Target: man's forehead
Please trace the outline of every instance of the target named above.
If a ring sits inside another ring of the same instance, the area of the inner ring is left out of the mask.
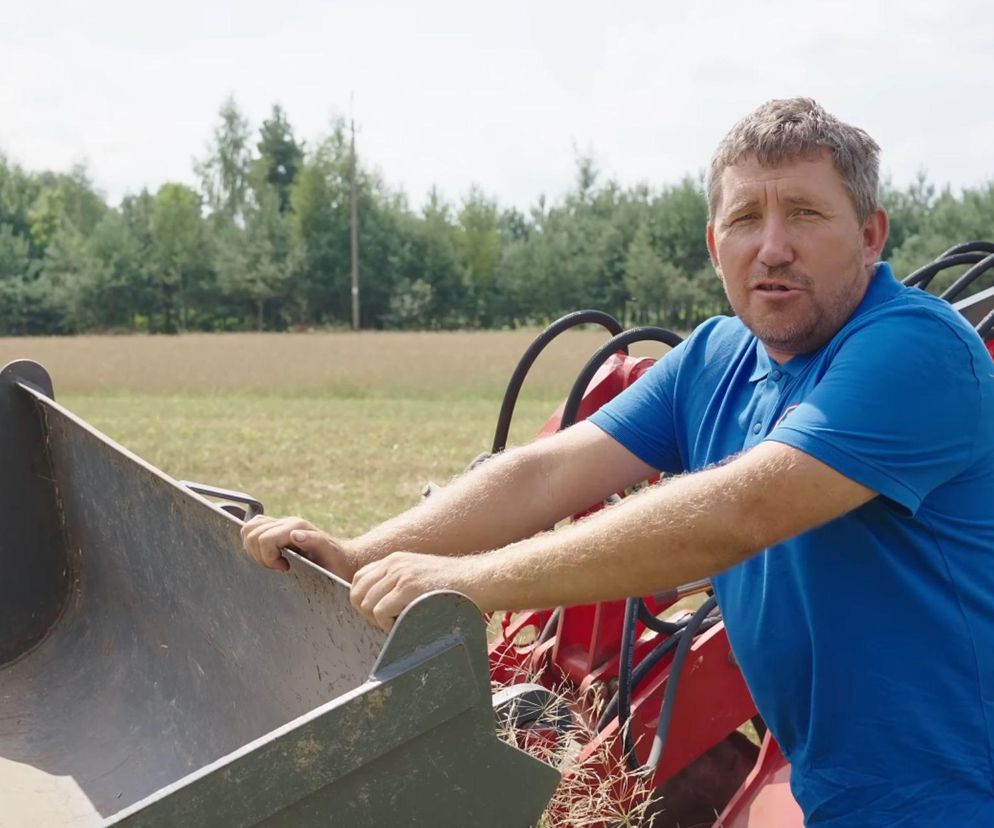
[[[754,156],[750,156],[726,167],[722,174],[722,190],[727,204],[744,200],[752,200],[764,198],[770,184],[774,183],[781,197],[788,195],[803,198],[825,194],[826,188],[845,188],[828,150],[813,157],[796,157],[772,164],[763,164]]]

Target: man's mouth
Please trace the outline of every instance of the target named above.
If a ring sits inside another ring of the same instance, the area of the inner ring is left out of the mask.
[[[800,289],[796,286],[787,284],[763,282],[756,285],[755,289],[768,292],[784,292]]]

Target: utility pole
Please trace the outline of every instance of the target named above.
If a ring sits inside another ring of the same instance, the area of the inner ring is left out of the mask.
[[[351,270],[352,324],[353,330],[359,331],[360,327],[359,279],[359,260],[357,214],[357,164],[355,144],[354,95],[350,94],[351,149]]]

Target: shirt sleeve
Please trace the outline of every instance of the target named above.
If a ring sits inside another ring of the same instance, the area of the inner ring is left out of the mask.
[[[676,380],[685,355],[687,342],[685,341],[666,354],[632,385],[597,411],[588,419],[642,460],[660,471],[678,473],[683,471],[675,424],[675,404],[674,399]]]
[[[825,463],[847,477],[879,493],[914,515],[929,492],[971,465],[980,420],[981,386],[977,371],[991,370],[977,359],[982,346],[969,340],[974,334],[966,327],[920,306],[871,320],[844,340],[821,381],[803,401],[786,412],[767,439],[790,445]]]

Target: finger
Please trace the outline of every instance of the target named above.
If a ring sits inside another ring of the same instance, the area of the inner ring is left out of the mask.
[[[376,579],[379,573],[386,564],[386,559],[379,559],[368,563],[359,568],[353,576],[353,591],[357,587],[364,588],[360,586],[371,578]]]
[[[371,584],[363,596],[357,608],[364,617],[373,624],[377,623],[375,608],[390,592],[396,588],[398,579],[394,573],[385,573],[383,577]]]
[[[294,548],[310,560],[320,557],[321,553],[329,550],[330,544],[326,535],[319,530],[309,530],[299,528],[289,531],[289,541],[293,544]]]
[[[263,520],[255,519],[243,534],[243,545],[247,553],[258,563],[266,567],[285,571],[289,567],[277,562],[282,559],[281,547],[289,545],[288,537],[291,531],[301,526],[311,528],[311,524],[298,517],[290,517],[278,519],[268,518]]]
[[[388,633],[395,623],[397,618],[410,601],[401,594],[398,589],[393,589],[381,598],[372,610],[373,623]]]
[[[283,555],[283,549],[291,545],[291,535],[305,522],[298,518],[287,518],[261,530],[256,537],[256,541],[260,564],[269,568],[285,571],[290,567]]]
[[[240,528],[240,534],[243,541],[255,530],[261,526],[267,525],[276,519],[265,515],[260,515],[244,522]]]
[[[366,621],[373,625],[386,629],[377,617],[375,609],[385,597],[397,588],[399,576],[387,567],[382,566],[370,569],[366,574],[358,590],[354,590],[351,597],[353,606]]]
[[[353,579],[350,591],[350,600],[355,610],[361,611],[362,602],[371,586],[377,582],[380,578],[379,572],[382,568],[382,562],[378,561],[366,565],[357,571]]]
[[[253,521],[251,526],[247,524],[242,533],[243,547],[248,555],[253,558],[256,562],[261,564],[261,559],[258,546],[258,539],[260,534],[268,529],[275,521],[274,519]]]

